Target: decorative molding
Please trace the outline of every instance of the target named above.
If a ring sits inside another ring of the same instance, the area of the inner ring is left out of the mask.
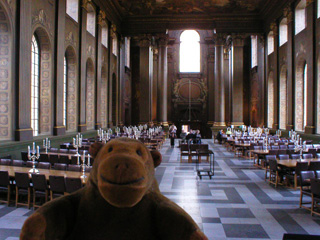
[[[270,25],[270,29],[273,33],[274,36],[278,36],[278,26],[276,22],[272,22]]]
[[[93,56],[94,52],[94,46],[93,48],[90,44],[87,48],[87,55],[88,57]]]
[[[47,17],[44,10],[42,9],[40,9],[38,13],[34,14],[32,17],[32,24],[33,26],[37,24],[43,25],[42,26],[46,29],[47,29],[50,35],[53,36],[53,30],[52,30],[50,22],[48,22]]]
[[[89,11],[89,9],[88,5],[91,4],[92,4],[92,0],[82,0],[82,6],[81,4],[82,8],[83,8],[87,11]]]
[[[308,6],[314,2],[314,0],[306,0],[306,6]]]
[[[234,47],[243,47],[244,45],[244,41],[245,35],[243,34],[236,34],[232,36],[232,43]]]
[[[98,25],[103,26],[107,24],[106,21],[106,13],[103,11],[101,9],[98,15]]]
[[[220,34],[216,34],[214,39],[215,41],[215,45],[218,46],[222,46],[226,45],[226,42],[228,35],[219,33]]]
[[[289,23],[293,21],[293,13],[292,9],[290,5],[289,5],[285,8],[284,9],[283,14],[286,19],[287,17],[287,23]]]
[[[67,35],[66,33],[65,41],[66,45],[71,45],[75,47],[76,47],[77,44],[75,39],[74,36],[73,32],[70,31]]]

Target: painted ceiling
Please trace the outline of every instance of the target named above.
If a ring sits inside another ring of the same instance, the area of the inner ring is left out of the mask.
[[[118,0],[117,2],[121,8],[124,15],[150,15],[173,14],[200,14],[226,13],[239,13],[239,14],[251,12],[256,13],[260,11],[265,0]]]

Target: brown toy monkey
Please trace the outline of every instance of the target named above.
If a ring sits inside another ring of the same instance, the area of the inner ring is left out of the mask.
[[[162,195],[159,190],[158,185],[154,177],[154,170],[161,162],[161,154],[157,151],[150,152],[141,142],[127,138],[119,138],[104,145],[96,143],[91,146],[90,153],[96,158],[86,186],[80,190],[72,194],[58,198],[45,204],[35,212],[25,221],[20,236],[21,240],[38,239],[64,239],[113,240],[151,240],[155,239],[170,240],[207,240],[206,236],[201,232],[197,225],[187,213],[177,205]]]

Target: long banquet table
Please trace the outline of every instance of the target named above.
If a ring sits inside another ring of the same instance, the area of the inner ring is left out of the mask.
[[[44,174],[47,180],[49,180],[49,176],[51,175],[58,176],[70,177],[75,178],[80,178],[80,177],[82,174],[82,172],[67,171],[48,169],[42,169],[36,168],[39,170],[39,174]],[[15,172],[29,173],[29,170],[32,168],[24,167],[10,166],[0,165],[0,171],[8,171],[11,178],[14,178],[15,174]],[[83,179],[82,177],[81,179],[83,184],[86,184],[87,181],[90,174],[91,173],[85,173],[85,174],[87,177]]]
[[[296,166],[297,162],[308,162],[308,164],[311,162],[316,162],[320,161],[320,159],[314,158],[311,159],[301,159],[303,160],[295,159],[278,160],[277,161],[278,165],[288,168],[294,169]]]

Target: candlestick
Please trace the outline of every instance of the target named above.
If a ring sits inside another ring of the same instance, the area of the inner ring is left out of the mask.
[[[29,145],[28,148],[28,159],[32,161],[33,165],[32,163],[32,169],[29,170],[29,173],[39,173],[39,170],[35,168],[36,160],[38,160],[40,157],[40,148],[38,145],[37,148],[34,141],[33,144],[33,149],[31,152],[30,147]]]

